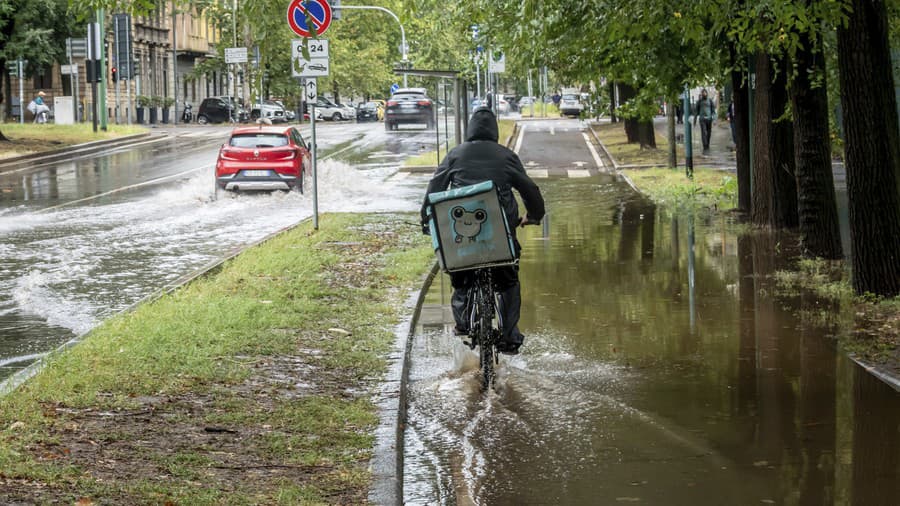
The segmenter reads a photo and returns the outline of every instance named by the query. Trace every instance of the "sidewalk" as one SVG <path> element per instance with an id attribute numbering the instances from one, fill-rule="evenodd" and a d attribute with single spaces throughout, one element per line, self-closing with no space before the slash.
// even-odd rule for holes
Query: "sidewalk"
<path id="1" fill-rule="evenodd" d="M 734 168 L 736 164 L 736 157 L 733 149 L 734 145 L 732 141 L 730 125 L 726 120 L 713 122 L 710 143 L 709 153 L 704 154 L 702 149 L 701 130 L 699 122 L 696 126 L 691 122 L 692 145 L 694 165 L 714 166 L 724 168 Z M 655 117 L 654 122 L 655 131 L 658 137 L 657 142 L 658 146 L 663 146 L 668 140 L 667 117 Z M 684 124 L 676 124 L 676 139 L 683 139 L 684 133 Z M 682 140 L 679 144 L 683 144 Z"/>

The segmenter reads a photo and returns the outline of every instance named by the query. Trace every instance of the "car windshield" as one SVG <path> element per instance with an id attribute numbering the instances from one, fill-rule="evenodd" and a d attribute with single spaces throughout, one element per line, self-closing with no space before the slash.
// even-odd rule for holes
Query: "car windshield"
<path id="1" fill-rule="evenodd" d="M 579 99 L 574 95 L 568 95 L 568 94 L 562 96 L 562 100 L 571 101 L 576 101 Z"/>
<path id="2" fill-rule="evenodd" d="M 358 107 L 361 109 L 369 109 L 373 110 L 377 108 L 377 104 L 373 102 L 367 102 L 369 103 L 362 104 Z"/>
<path id="3" fill-rule="evenodd" d="M 279 147 L 288 145 L 288 139 L 285 135 L 270 133 L 254 133 L 250 134 L 240 134 L 232 136 L 230 142 L 231 146 L 243 148 L 258 148 Z"/>

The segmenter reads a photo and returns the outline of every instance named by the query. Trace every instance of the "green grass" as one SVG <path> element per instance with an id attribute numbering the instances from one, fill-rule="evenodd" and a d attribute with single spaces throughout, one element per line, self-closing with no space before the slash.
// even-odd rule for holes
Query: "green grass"
<path id="1" fill-rule="evenodd" d="M 528 105 L 521 108 L 521 115 L 524 117 L 532 117 L 532 110 L 535 117 L 558 117 L 560 114 L 558 106 L 552 103 L 545 104 L 543 109 L 541 103 L 537 103 L 533 105 Z"/>
<path id="2" fill-rule="evenodd" d="M 437 150 L 430 150 L 404 160 L 403 165 L 408 167 L 423 166 L 427 166 L 436 167 L 440 162 L 437 158 Z M 499 143 L 505 144 L 514 131 L 516 122 L 513 120 L 501 119 L 498 121 L 499 133 Z M 441 155 L 442 158 L 447 155 L 442 144 Z M 449 144 L 451 150 L 456 144 L 452 139 Z"/>
<path id="3" fill-rule="evenodd" d="M 372 429 L 377 420 L 375 406 L 365 390 L 386 371 L 385 353 L 389 350 L 408 289 L 415 287 L 434 258 L 426 239 L 405 225 L 408 215 L 324 215 L 317 233 L 307 223 L 229 261 L 219 273 L 200 279 L 175 292 L 104 323 L 75 348 L 53 356 L 40 374 L 0 401 L 0 476 L 37 483 L 38 502 L 70 497 L 94 497 L 114 503 L 160 503 L 170 500 L 187 504 L 236 504 L 305 504 L 336 496 L 349 504 L 365 496 L 369 478 L 365 468 L 373 443 Z M 123 470 L 138 470 L 95 479 L 103 469 L 83 442 L 100 441 Z M 238 447 L 223 449 L 205 442 L 204 429 L 219 426 L 240 435 Z M 222 466 L 283 469 L 268 479 L 249 474 L 227 475 Z M 149 410 L 154 414 L 149 421 L 130 416 L 102 418 L 95 413 Z M 16 498 L 13 492 L 0 491 L 0 504 Z M 72 451 L 47 459 L 65 447 Z"/>
<path id="4" fill-rule="evenodd" d="M 655 169 L 625 169 L 620 172 L 628 176 L 639 190 L 649 196 L 654 202 L 679 207 L 707 208 L 714 210 L 725 210 L 735 207 L 737 194 L 737 184 L 733 174 L 718 170 L 701 168 L 695 169 L 693 179 L 688 179 L 682 170 L 659 168 Z"/>
<path id="5" fill-rule="evenodd" d="M 638 143 L 628 143 L 624 128 L 624 123 L 610 123 L 596 124 L 591 127 L 609 152 L 619 165 L 650 165 L 662 167 L 668 167 L 668 141 L 661 136 L 657 136 L 658 148 L 654 149 L 642 149 Z M 679 159 L 684 158 L 684 147 L 680 145 L 676 147 Z"/>
<path id="6" fill-rule="evenodd" d="M 100 130 L 94 134 L 91 123 L 83 123 L 72 125 L 40 124 L 28 123 L 0 123 L 0 130 L 11 142 L 0 142 L 0 158 L 5 158 L 56 149 L 67 146 L 146 132 L 146 128 L 135 125 L 109 125 L 107 132 Z"/>

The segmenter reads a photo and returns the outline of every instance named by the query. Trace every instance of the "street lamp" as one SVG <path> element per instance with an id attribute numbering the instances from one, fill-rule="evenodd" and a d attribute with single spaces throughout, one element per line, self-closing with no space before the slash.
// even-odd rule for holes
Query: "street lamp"
<path id="1" fill-rule="evenodd" d="M 401 44 L 402 62 L 405 68 L 408 61 L 408 47 L 406 41 L 404 28 L 398 17 L 393 12 L 386 8 L 378 6 L 362 6 L 340 5 L 333 8 L 340 10 L 346 9 L 369 10 L 376 10 L 384 12 L 388 14 L 395 19 L 400 27 L 401 35 Z M 403 84 L 404 88 L 407 87 L 407 76 L 404 72 L 403 77 Z"/>

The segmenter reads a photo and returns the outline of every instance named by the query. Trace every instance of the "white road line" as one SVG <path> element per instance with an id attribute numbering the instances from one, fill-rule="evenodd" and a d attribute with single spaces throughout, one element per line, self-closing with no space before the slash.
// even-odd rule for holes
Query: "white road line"
<path id="1" fill-rule="evenodd" d="M 533 170 L 527 170 L 527 175 L 532 178 L 549 178 L 548 170 L 542 169 L 535 169 Z"/>
<path id="2" fill-rule="evenodd" d="M 586 178 L 591 176 L 590 171 L 582 169 L 570 169 L 566 172 L 568 172 L 568 178 Z"/>
<path id="3" fill-rule="evenodd" d="M 119 188 L 103 193 L 54 206 L 42 209 L 36 212 L 42 213 L 74 205 L 80 203 L 93 200 L 124 191 L 161 182 L 170 179 L 174 179 L 196 171 L 211 168 L 211 165 L 205 165 L 167 176 L 164 176 L 147 181 Z"/>
<path id="4" fill-rule="evenodd" d="M 551 135 L 555 135 L 555 126 L 551 125 L 550 128 L 550 133 Z"/>
<path id="5" fill-rule="evenodd" d="M 514 150 L 514 151 L 517 155 L 520 152 L 523 141 L 524 135 L 525 130 L 527 125 L 523 123 L 522 123 L 519 130 L 519 136 L 516 143 Z"/>
<path id="6" fill-rule="evenodd" d="M 596 164 L 599 169 L 605 169 L 603 162 L 595 148 L 591 142 L 589 137 L 586 133 L 582 132 L 582 134 L 590 152 Z"/>

